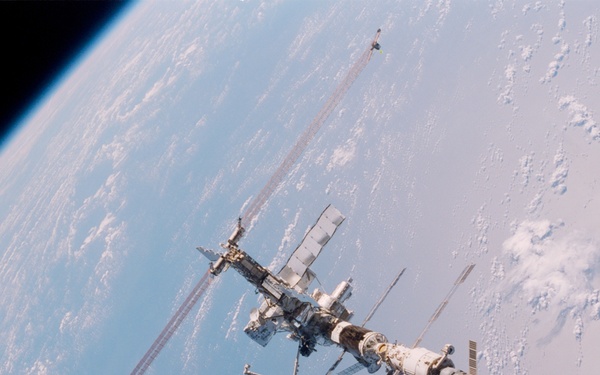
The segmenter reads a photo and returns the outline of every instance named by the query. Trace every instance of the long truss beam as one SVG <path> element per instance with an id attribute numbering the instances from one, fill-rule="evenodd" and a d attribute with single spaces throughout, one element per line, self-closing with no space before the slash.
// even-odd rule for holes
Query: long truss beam
<path id="1" fill-rule="evenodd" d="M 142 358 L 131 373 L 131 375 L 140 375 L 145 373 L 145 372 L 151 364 L 186 317 L 192 308 L 210 285 L 213 278 L 208 269 L 207 271 L 194 288 L 190 294 L 179 308 Z"/>
<path id="2" fill-rule="evenodd" d="M 363 53 L 350 69 L 346 76 L 340 83 L 305 131 L 301 135 L 294 146 L 269 180 L 256 197 L 251 201 L 242 217 L 242 225 L 245 227 L 251 223 L 269 198 L 288 174 L 290 170 L 315 135 L 329 117 L 333 111 L 344 97 L 353 83 L 367 65 L 373 53 L 374 46 L 379 46 L 377 42 L 380 34 L 380 30 L 378 30 L 374 40 L 371 44 Z"/>

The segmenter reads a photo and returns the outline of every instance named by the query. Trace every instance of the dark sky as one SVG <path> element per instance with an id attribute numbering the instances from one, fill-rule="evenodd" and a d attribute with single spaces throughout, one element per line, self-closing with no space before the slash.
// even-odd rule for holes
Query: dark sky
<path id="1" fill-rule="evenodd" d="M 2 73 L 0 104 L 0 147 L 4 142 L 10 129 L 26 112 L 29 106 L 40 98 L 46 88 L 53 83 L 86 46 L 101 32 L 108 22 L 125 9 L 129 2 L 122 1 L 0 1 L 0 25 Z"/>

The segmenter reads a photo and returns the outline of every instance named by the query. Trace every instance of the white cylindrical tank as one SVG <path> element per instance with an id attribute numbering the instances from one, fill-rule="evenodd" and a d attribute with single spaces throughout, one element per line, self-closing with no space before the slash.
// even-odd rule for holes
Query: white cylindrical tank
<path id="1" fill-rule="evenodd" d="M 378 351 L 383 360 L 392 368 L 400 371 L 406 375 L 426 375 L 439 374 L 443 369 L 450 368 L 454 370 L 454 365 L 452 361 L 445 355 L 438 354 L 421 347 L 413 348 L 409 348 L 399 344 L 391 344 L 387 343 L 378 346 Z M 456 373 L 463 373 L 462 371 L 456 370 Z"/>
<path id="2" fill-rule="evenodd" d="M 345 302 L 352 294 L 352 287 L 350 283 L 352 279 L 347 280 L 349 281 L 342 281 L 335 289 L 331 295 L 331 297 L 332 297 L 337 300 L 341 303 Z"/>

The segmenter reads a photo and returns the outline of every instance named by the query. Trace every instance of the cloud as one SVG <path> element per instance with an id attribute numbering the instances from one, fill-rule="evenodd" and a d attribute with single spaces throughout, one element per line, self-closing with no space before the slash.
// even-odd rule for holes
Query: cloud
<path id="1" fill-rule="evenodd" d="M 510 291 L 509 296 L 515 293 L 524 297 L 534 314 L 543 310 L 550 311 L 558 319 L 568 313 L 576 320 L 575 334 L 578 338 L 582 335 L 581 316 L 587 312 L 592 319 L 599 319 L 600 304 L 598 300 L 598 290 L 594 288 L 594 281 L 600 268 L 600 247 L 598 241 L 578 231 L 568 231 L 563 222 L 552 223 L 548 220 L 531 221 L 525 220 L 517 225 L 513 235 L 503 243 L 503 250 L 510 260 L 504 281 L 504 289 Z"/>
<path id="2" fill-rule="evenodd" d="M 334 151 L 332 155 L 329 163 L 327 166 L 327 171 L 330 171 L 337 167 L 341 167 L 345 165 L 354 159 L 356 152 L 356 142 L 353 140 L 349 140 L 346 144 L 338 147 Z"/>
<path id="3" fill-rule="evenodd" d="M 578 99 L 571 95 L 560 97 L 559 104 L 559 110 L 568 110 L 570 117 L 568 124 L 574 127 L 583 127 L 591 137 L 594 140 L 600 140 L 600 130 L 596 122 L 593 117 L 593 113 L 583 104 Z"/>

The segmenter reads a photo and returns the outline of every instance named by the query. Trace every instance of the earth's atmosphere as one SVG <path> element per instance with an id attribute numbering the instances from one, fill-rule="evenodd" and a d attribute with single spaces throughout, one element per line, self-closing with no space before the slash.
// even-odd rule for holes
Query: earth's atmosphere
<path id="1" fill-rule="evenodd" d="M 600 336 L 600 130 L 595 118 L 600 100 L 599 3 L 591 1 L 523 1 L 140 2 L 131 7 L 27 117 L 0 156 L 0 374 L 113 374 L 130 372 L 208 267 L 208 262 L 194 249 L 198 244 L 214 248 L 226 239 L 245 205 L 256 195 L 380 27 L 383 54 L 376 54 L 259 216 L 240 246 L 276 272 L 326 205 L 332 203 L 348 217 L 313 267 L 327 292 L 348 276 L 354 279 L 355 293 L 348 303 L 359 323 L 400 268 L 409 268 L 368 327 L 410 346 L 465 265 L 473 261 L 477 266 L 421 343 L 437 353 L 445 343 L 454 343 L 457 368 L 467 369 L 467 339 L 478 341 L 479 374 L 595 373 Z M 279 335 L 264 349 L 245 336 L 242 329 L 259 298 L 240 276 L 230 270 L 218 278 L 150 368 L 150 374 L 238 374 L 246 363 L 265 375 L 291 373 L 296 344 Z M 321 347 L 308 358 L 301 358 L 300 371 L 305 374 L 324 373 L 340 352 L 336 347 Z M 339 368 L 354 364 L 350 355 Z"/>

